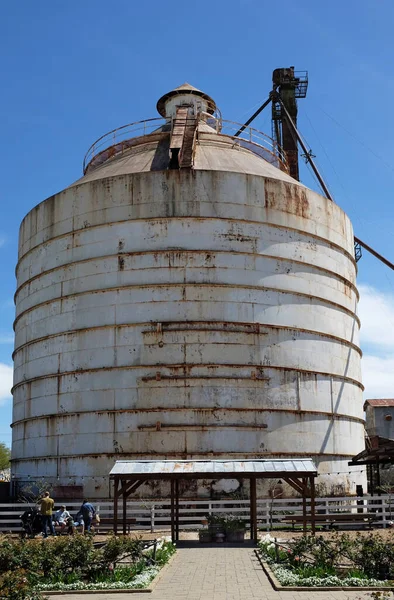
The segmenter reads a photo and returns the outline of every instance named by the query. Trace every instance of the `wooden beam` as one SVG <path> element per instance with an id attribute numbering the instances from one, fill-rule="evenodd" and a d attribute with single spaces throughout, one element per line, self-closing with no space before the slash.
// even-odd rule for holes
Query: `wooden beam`
<path id="1" fill-rule="evenodd" d="M 307 480 L 306 478 L 302 478 L 302 484 L 304 488 L 304 492 L 302 497 L 303 503 L 303 532 L 305 536 L 306 534 L 307 528 L 307 524 L 306 505 L 306 498 L 305 489 L 307 486 Z"/>
<path id="2" fill-rule="evenodd" d="M 304 495 L 305 491 L 305 489 L 301 480 L 288 476 L 283 478 L 290 486 L 302 495 Z"/>
<path id="3" fill-rule="evenodd" d="M 177 478 L 175 481 L 175 535 L 176 541 L 179 541 L 179 481 Z"/>
<path id="4" fill-rule="evenodd" d="M 144 480 L 140 480 L 138 481 L 134 481 L 127 487 L 125 487 L 125 489 L 124 493 L 126 497 L 128 497 L 138 489 L 144 482 Z"/>
<path id="5" fill-rule="evenodd" d="M 256 478 L 250 478 L 250 535 L 252 540 L 257 544 L 257 511 L 256 488 Z"/>
<path id="6" fill-rule="evenodd" d="M 126 522 L 127 514 L 127 506 L 126 501 L 127 503 L 127 497 L 125 493 L 126 487 L 126 481 L 122 486 L 122 491 L 123 509 L 122 513 L 123 527 L 123 535 L 125 536 L 127 532 L 127 526 Z"/>
<path id="7" fill-rule="evenodd" d="M 381 483 L 380 464 L 379 459 L 377 459 L 376 464 L 376 481 L 377 485 L 376 488 L 378 492 L 378 496 L 381 496 L 381 491 L 382 493 L 381 487 Z"/>
<path id="8" fill-rule="evenodd" d="M 117 477 L 114 481 L 114 505 L 113 509 L 114 521 L 114 534 L 117 535 L 117 531 L 118 511 L 118 500 L 119 496 L 118 492 L 119 480 Z"/>
<path id="9" fill-rule="evenodd" d="M 315 517 L 316 512 L 315 509 L 315 480 L 314 476 L 310 476 L 310 486 L 311 496 L 310 494 L 311 500 L 311 519 L 312 531 L 312 535 L 315 535 L 316 530 Z"/>
<path id="10" fill-rule="evenodd" d="M 171 478 L 171 541 L 174 542 L 176 541 L 175 536 L 175 529 L 174 525 L 175 511 L 174 501 L 175 491 L 175 480 Z"/>

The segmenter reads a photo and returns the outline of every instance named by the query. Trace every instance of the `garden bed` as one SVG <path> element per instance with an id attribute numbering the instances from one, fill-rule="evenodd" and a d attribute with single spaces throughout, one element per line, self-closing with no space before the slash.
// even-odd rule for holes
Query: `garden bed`
<path id="1" fill-rule="evenodd" d="M 321 536 L 304 536 L 298 539 L 282 541 L 267 534 L 260 542 L 257 555 L 275 590 L 305 590 L 316 588 L 327 590 L 343 589 L 350 590 L 377 590 L 394 591 L 394 540 L 388 543 L 378 535 L 355 539 L 345 534 L 337 534 L 328 539 Z"/>
<path id="2" fill-rule="evenodd" d="M 7 538 L 0 539 L 0 597 L 21 600 L 25 599 L 40 600 L 47 592 L 66 593 L 70 592 L 117 591 L 146 590 L 175 552 L 175 545 L 165 539 L 157 540 L 156 549 L 146 549 L 146 544 L 141 539 L 128 536 L 111 537 L 105 543 L 95 547 L 92 536 L 75 535 L 71 537 L 58 537 L 41 540 L 14 540 Z M 17 589 L 19 596 L 14 596 Z"/>

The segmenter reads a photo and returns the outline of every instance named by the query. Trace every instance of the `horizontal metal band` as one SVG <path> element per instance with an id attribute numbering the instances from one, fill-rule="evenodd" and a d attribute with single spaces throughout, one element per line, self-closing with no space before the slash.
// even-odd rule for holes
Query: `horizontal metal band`
<path id="1" fill-rule="evenodd" d="M 165 249 L 140 251 L 122 252 L 114 254 L 102 255 L 80 260 L 74 260 L 70 263 L 64 265 L 60 265 L 44 271 L 24 281 L 17 289 L 14 295 L 14 302 L 16 302 L 16 297 L 21 290 L 32 282 L 48 274 L 58 271 L 64 270 L 71 265 L 78 265 L 96 261 L 103 261 L 112 258 L 116 258 L 126 256 L 141 256 L 155 254 L 178 253 L 191 254 L 195 255 L 208 253 L 226 255 L 241 255 L 264 258 L 268 260 L 286 262 L 302 266 L 307 266 L 312 269 L 326 274 L 333 278 L 338 280 L 345 285 L 348 285 L 356 295 L 359 301 L 359 293 L 355 284 L 340 275 L 329 269 L 291 258 L 287 258 L 265 254 L 258 254 L 251 252 L 243 252 L 232 250 L 213 250 L 205 249 L 197 250 L 193 249 L 187 250 L 182 250 L 169 248 Z M 171 267 L 171 269 L 183 268 L 185 267 Z M 66 281 L 72 281 L 76 278 L 72 278 Z"/>
<path id="2" fill-rule="evenodd" d="M 15 319 L 13 325 L 14 330 L 19 320 L 25 315 L 32 312 L 37 309 L 56 302 L 61 302 L 76 297 L 133 289 L 166 288 L 202 288 L 255 290 L 261 292 L 271 292 L 306 298 L 310 300 L 315 300 L 341 311 L 355 319 L 359 327 L 361 326 L 360 320 L 354 312 L 337 303 L 318 296 L 301 292 L 284 290 L 279 288 L 264 287 L 230 284 L 204 283 L 197 282 L 195 283 L 180 283 L 144 284 L 119 286 L 96 290 L 92 290 L 85 292 L 79 292 L 54 298 L 37 304 L 19 313 Z M 196 303 L 205 302 L 209 303 L 220 302 L 227 304 L 236 303 L 228 300 L 224 301 L 216 300 L 183 300 L 183 302 L 194 302 Z M 163 303 L 168 303 L 172 301 L 163 299 Z M 155 304 L 160 303 L 156 299 Z M 244 300 L 243 304 L 248 304 Z M 147 300 L 142 303 L 147 303 Z"/>
<path id="3" fill-rule="evenodd" d="M 337 454 L 317 452 L 296 453 L 288 452 L 265 452 L 248 453 L 226 452 L 188 453 L 184 452 L 158 453 L 152 452 L 151 454 L 145 453 L 121 453 L 112 452 L 108 453 L 96 453 L 61 455 L 46 455 L 31 457 L 12 458 L 10 462 L 15 463 L 26 462 L 31 463 L 51 459 L 61 462 L 71 459 L 79 459 L 83 462 L 87 458 L 95 458 L 100 459 L 104 457 L 110 458 L 123 459 L 131 456 L 130 460 L 151 459 L 155 457 L 162 460 L 164 456 L 166 460 L 174 458 L 185 459 L 210 459 L 216 457 L 230 460 L 238 458 L 245 460 L 253 458 L 261 459 L 280 458 L 289 458 L 293 459 L 306 457 L 314 457 L 320 459 L 337 461 L 342 459 L 346 461 L 349 457 L 353 458 L 354 454 Z M 351 471 L 352 466 L 345 465 Z M 68 478 L 69 474 L 62 477 Z M 324 472 L 319 475 L 327 475 Z M 78 479 L 77 475 L 72 478 Z M 57 478 L 57 474 L 52 477 Z"/>
<path id="4" fill-rule="evenodd" d="M 212 222 L 217 221 L 235 223 L 247 223 L 259 225 L 264 225 L 272 228 L 296 232 L 303 236 L 318 240 L 338 251 L 347 257 L 357 270 L 357 265 L 354 256 L 349 253 L 345 248 L 323 237 L 300 229 L 264 221 L 251 220 L 240 218 L 209 217 L 189 216 L 171 217 L 161 216 L 128 219 L 117 221 L 112 221 L 95 225 L 89 225 L 89 229 L 106 228 L 118 224 L 134 222 L 176 221 L 208 221 Z M 17 275 L 20 264 L 23 259 L 36 249 L 54 240 L 61 239 L 68 236 L 85 231 L 86 227 L 71 230 L 63 234 L 46 239 L 32 247 L 20 257 L 15 268 L 15 274 Z"/>
<path id="5" fill-rule="evenodd" d="M 242 327 L 250 326 L 251 330 L 249 331 L 238 329 L 239 333 L 255 335 L 266 335 L 265 332 L 258 331 L 257 328 L 265 328 L 273 330 L 286 330 L 305 333 L 309 335 L 314 335 L 318 338 L 328 339 L 352 349 L 359 353 L 360 357 L 363 355 L 362 350 L 356 345 L 343 338 L 329 334 L 323 334 L 313 330 L 277 325 L 269 325 L 262 323 L 226 322 L 222 321 L 201 322 L 196 321 L 188 321 L 188 327 L 182 327 L 183 322 L 169 322 L 172 324 L 177 323 L 182 326 L 174 330 L 166 330 L 169 331 L 190 332 L 203 331 L 212 332 L 217 331 L 226 333 L 237 332 L 237 326 Z M 12 354 L 13 360 L 17 353 L 27 347 L 52 339 L 63 336 L 82 334 L 86 332 L 106 329 L 131 328 L 141 327 L 152 325 L 149 321 L 145 323 L 127 323 L 120 325 L 105 325 L 64 331 L 54 334 L 49 334 L 40 338 L 36 338 L 17 347 Z M 162 320 L 163 331 L 168 322 Z M 230 324 L 233 329 L 223 329 Z M 200 324 L 207 327 L 193 327 Z M 220 329 L 217 327 L 220 323 L 224 327 Z M 148 333 L 154 333 L 154 329 L 148 331 Z M 147 333 L 147 331 L 142 331 L 142 333 Z"/>
<path id="6" fill-rule="evenodd" d="M 95 414 L 106 414 L 113 415 L 126 413 L 131 414 L 172 413 L 180 412 L 183 413 L 192 412 L 215 413 L 219 412 L 254 413 L 262 414 L 267 413 L 283 413 L 301 415 L 326 416 L 330 420 L 345 420 L 360 423 L 364 425 L 365 421 L 364 419 L 341 413 L 334 413 L 326 411 L 314 411 L 301 409 L 297 410 L 288 408 L 248 408 L 216 407 L 196 407 L 192 406 L 174 407 L 169 407 L 163 406 L 154 408 L 116 409 L 107 409 L 79 411 L 53 413 L 24 418 L 13 422 L 11 427 L 29 422 L 40 421 L 47 419 L 56 419 L 67 418 L 71 416 L 77 416 Z M 169 425 L 162 423 L 161 428 L 175 427 L 177 428 L 202 427 L 210 429 L 223 428 L 243 427 L 242 424 L 223 424 L 219 426 L 214 424 L 200 425 L 196 423 L 188 424 L 179 424 Z M 246 427 L 258 430 L 263 426 L 258 424 L 254 425 L 247 424 Z M 150 425 L 147 427 L 155 427 Z"/>
<path id="7" fill-rule="evenodd" d="M 146 369 L 152 370 L 154 368 L 183 369 L 187 368 L 189 369 L 195 366 L 199 368 L 204 367 L 208 368 L 218 366 L 215 364 L 198 364 L 194 365 L 181 363 L 183 364 L 161 365 L 158 368 L 153 365 L 134 365 L 99 368 L 95 368 L 63 372 L 44 375 L 24 380 L 15 384 L 11 390 L 11 394 L 19 387 L 36 381 L 54 378 L 58 379 L 72 375 L 81 375 L 85 373 L 100 372 L 108 371 Z M 342 381 L 348 382 L 364 390 L 364 386 L 358 381 L 351 378 L 330 373 L 317 371 L 315 370 L 311 371 L 304 369 L 296 369 L 288 367 L 256 364 L 223 364 L 222 367 L 246 369 L 245 368 L 265 370 L 280 370 L 288 372 L 301 373 L 313 376 L 317 375 Z M 228 377 L 225 376 L 214 379 L 242 379 L 242 377 Z M 186 379 L 204 379 L 203 377 L 194 377 L 190 376 Z M 253 380 L 250 376 L 251 381 L 259 382 L 259 378 Z M 212 379 L 211 377 L 207 377 L 206 379 Z"/>

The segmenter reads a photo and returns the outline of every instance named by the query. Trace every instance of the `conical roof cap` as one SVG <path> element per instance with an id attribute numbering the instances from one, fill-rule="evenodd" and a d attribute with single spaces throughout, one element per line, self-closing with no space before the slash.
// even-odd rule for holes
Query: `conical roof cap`
<path id="1" fill-rule="evenodd" d="M 186 82 L 181 85 L 175 88 L 169 92 L 165 94 L 158 100 L 157 105 L 157 109 L 160 115 L 164 117 L 166 116 L 165 105 L 167 101 L 172 97 L 176 95 L 185 94 L 190 93 L 190 94 L 199 96 L 207 101 L 208 105 L 208 113 L 213 114 L 216 109 L 216 103 L 211 97 L 192 85 Z"/>

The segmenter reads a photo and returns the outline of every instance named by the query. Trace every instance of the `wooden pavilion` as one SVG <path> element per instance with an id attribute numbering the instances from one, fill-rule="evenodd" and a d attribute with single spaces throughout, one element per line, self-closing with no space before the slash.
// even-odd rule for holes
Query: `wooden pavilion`
<path id="1" fill-rule="evenodd" d="M 317 474 L 316 468 L 311 458 L 296 459 L 259 460 L 164 460 L 142 460 L 136 461 L 122 460 L 116 462 L 110 473 L 110 479 L 114 481 L 114 507 L 113 511 L 114 519 L 114 532 L 117 533 L 119 520 L 118 509 L 118 501 L 122 497 L 122 516 L 120 520 L 124 535 L 127 529 L 127 499 L 147 480 L 169 481 L 171 488 L 171 536 L 173 541 L 179 541 L 179 518 L 180 480 L 217 479 L 229 478 L 250 479 L 250 529 L 251 539 L 257 543 L 257 510 L 256 483 L 258 479 L 282 479 L 303 496 L 303 525 L 305 533 L 308 520 L 312 525 L 312 532 L 315 533 L 315 478 Z M 310 515 L 307 514 L 307 498 L 310 498 Z"/>

